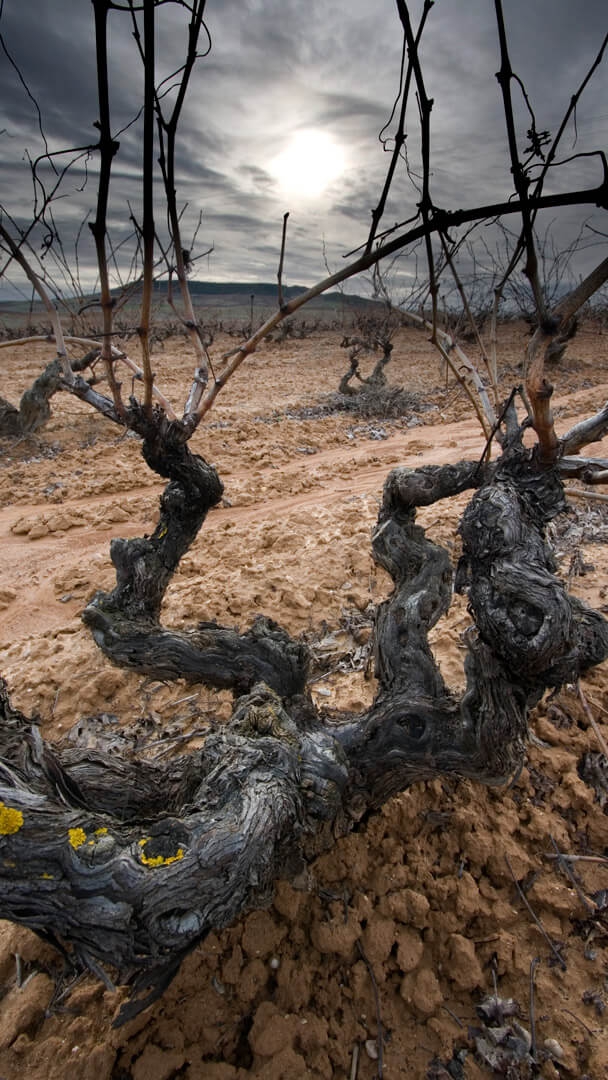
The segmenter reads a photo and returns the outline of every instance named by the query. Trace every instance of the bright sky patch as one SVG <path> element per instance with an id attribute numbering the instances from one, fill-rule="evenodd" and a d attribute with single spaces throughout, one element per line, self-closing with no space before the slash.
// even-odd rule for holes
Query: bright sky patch
<path id="1" fill-rule="evenodd" d="M 345 167 L 344 154 L 340 146 L 327 134 L 321 131 L 307 130 L 295 134 L 286 148 L 270 163 L 270 171 L 284 193 L 313 199 L 321 194 L 329 184 L 340 176 Z"/>

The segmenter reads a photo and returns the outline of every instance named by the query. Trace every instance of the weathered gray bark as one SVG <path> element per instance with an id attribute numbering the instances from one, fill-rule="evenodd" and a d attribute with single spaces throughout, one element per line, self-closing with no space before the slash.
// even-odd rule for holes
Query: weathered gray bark
<path id="1" fill-rule="evenodd" d="M 0 396 L 0 438 L 20 437 L 31 434 L 45 425 L 51 417 L 50 400 L 57 392 L 66 388 L 63 378 L 62 366 L 60 360 L 56 358 L 50 362 L 29 388 L 22 394 L 18 408 Z M 84 370 L 90 363 L 92 356 L 88 353 L 85 357 L 72 361 L 72 369 L 77 372 Z"/>
<path id="2" fill-rule="evenodd" d="M 59 360 L 55 359 L 49 363 L 42 373 L 22 395 L 18 409 L 0 397 L 0 437 L 17 437 L 32 433 L 44 425 L 51 416 L 50 399 L 61 388 L 62 372 Z"/>
<path id="3" fill-rule="evenodd" d="M 202 749 L 162 767 L 98 751 L 46 746 L 32 722 L 11 708 L 5 692 L 0 693 L 0 916 L 24 923 L 65 949 L 77 963 L 97 971 L 102 964 L 133 985 L 134 998 L 120 1016 L 124 1020 L 161 994 L 185 954 L 211 930 L 226 926 L 244 911 L 267 902 L 277 877 L 292 875 L 300 865 L 409 783 L 447 772 L 491 783 L 505 782 L 522 763 L 529 710 L 545 689 L 573 679 L 608 655 L 608 623 L 571 597 L 555 576 L 542 530 L 564 504 L 557 470 L 540 468 L 534 455 L 514 439 L 497 463 L 394 470 L 387 480 L 373 544 L 374 555 L 395 580 L 394 594 L 378 609 L 374 641 L 379 689 L 372 707 L 363 714 L 330 721 L 318 713 L 304 692 L 304 657 L 282 631 L 262 632 L 263 649 L 252 634 L 227 640 L 220 629 L 206 641 L 207 628 L 189 643 L 237 694 L 231 721 L 209 734 Z M 152 537 L 113 546 L 117 589 L 97 597 L 86 617 L 108 655 L 148 671 L 157 658 L 163 672 L 181 663 L 158 623 L 163 586 L 221 489 L 213 469 L 188 452 L 175 429 L 140 419 L 147 461 L 171 478 L 162 500 L 161 520 Z M 446 687 L 429 648 L 428 633 L 449 605 L 453 578 L 448 556 L 416 523 L 416 508 L 469 489 L 476 489 L 462 521 L 463 554 L 456 585 L 467 590 L 475 625 L 469 633 L 465 692 L 460 700 Z M 214 681 L 201 658 L 201 679 Z M 159 651 L 145 658 L 151 642 Z M 276 633 L 276 653 L 267 643 Z"/>

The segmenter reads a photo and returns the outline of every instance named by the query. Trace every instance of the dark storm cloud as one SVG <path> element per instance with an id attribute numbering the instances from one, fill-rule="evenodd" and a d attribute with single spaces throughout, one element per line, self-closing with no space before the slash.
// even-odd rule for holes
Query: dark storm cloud
<path id="1" fill-rule="evenodd" d="M 287 270 L 292 280 L 310 281 L 325 274 L 323 247 L 333 266 L 340 265 L 342 253 L 364 241 L 389 160 L 378 142 L 378 133 L 389 117 L 398 85 L 401 39 L 394 0 L 208 0 L 207 17 L 214 48 L 197 70 L 183 117 L 176 161 L 180 202 L 188 205 L 183 224 L 187 236 L 203 212 L 200 246 L 215 245 L 207 276 L 228 279 L 275 278 L 283 211 L 290 209 Z M 432 119 L 432 194 L 436 205 L 455 208 L 501 199 L 510 194 L 509 165 L 499 87 L 494 76 L 500 62 L 491 0 L 437 0 L 428 20 L 422 51 L 428 93 L 434 100 Z M 44 129 L 52 149 L 92 142 L 97 114 L 92 5 L 81 0 L 4 0 L 0 30 L 43 113 Z M 540 129 L 555 130 L 572 93 L 583 78 L 608 26 L 605 0 L 585 0 L 584 9 L 568 0 L 507 0 L 504 5 L 513 67 L 525 81 Z M 0 200 L 25 221 L 32 188 L 23 152 L 42 153 L 35 109 L 6 58 L 0 56 L 0 147 L 3 157 Z M 317 199 L 300 199 L 278 187 L 271 165 L 295 133 L 306 130 L 323 130 L 344 148 L 345 172 Z M 138 111 L 142 77 L 127 15 L 110 14 L 112 56 L 111 89 L 115 131 L 131 121 Z M 118 239 L 126 235 L 125 206 L 139 207 L 140 124 L 120 135 L 121 151 L 114 170 L 114 199 L 111 217 Z M 578 143 L 564 143 L 564 154 L 605 146 L 608 121 L 606 70 L 593 78 L 578 109 Z M 80 163 L 66 183 L 68 198 L 55 207 L 56 220 L 70 230 L 94 204 L 96 162 L 88 161 L 89 182 L 81 192 L 84 164 Z M 180 10 L 165 6 L 160 13 L 158 59 L 161 76 L 180 65 L 184 37 Z M 386 226 L 414 214 L 419 195 L 402 170 L 387 209 Z M 598 162 L 588 157 L 571 166 L 567 182 L 580 186 L 600 182 Z M 419 138 L 415 130 L 416 106 L 413 100 L 407 149 L 413 172 L 419 171 Z M 515 94 L 519 132 L 531 123 L 519 95 Z M 416 24 L 423 3 L 416 0 L 411 11 Z M 577 226 L 573 213 L 563 236 Z"/>
<path id="2" fill-rule="evenodd" d="M 85 144 L 95 141 L 94 123 L 98 113 L 95 74 L 95 55 L 92 10 L 91 4 L 62 0 L 49 4 L 36 0 L 26 5 L 10 0 L 5 0 L 0 27 L 6 45 L 42 111 L 45 134 L 60 146 Z M 0 65 L 0 107 L 4 115 L 2 124 L 10 129 L 29 124 L 30 132 L 37 121 L 35 107 L 15 75 L 14 69 L 3 56 Z M 112 83 L 113 104 L 117 110 L 117 126 L 122 126 L 138 107 L 131 74 L 133 68 L 119 63 L 113 72 Z"/>

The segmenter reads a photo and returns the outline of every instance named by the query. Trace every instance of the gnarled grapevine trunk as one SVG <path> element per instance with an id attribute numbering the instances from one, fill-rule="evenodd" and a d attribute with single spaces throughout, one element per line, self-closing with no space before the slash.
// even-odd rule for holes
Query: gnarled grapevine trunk
<path id="1" fill-rule="evenodd" d="M 49 363 L 42 373 L 22 395 L 18 409 L 0 397 L 0 437 L 24 436 L 37 430 L 47 422 L 51 415 L 50 400 L 55 393 L 62 388 L 62 374 L 60 362 L 56 359 Z"/>
<path id="2" fill-rule="evenodd" d="M 331 721 L 317 713 L 305 691 L 305 653 L 282 631 L 265 621 L 243 636 L 213 626 L 177 635 L 159 625 L 161 599 L 174 568 L 222 491 L 214 469 L 189 452 L 177 428 L 157 416 L 139 420 L 147 462 L 170 479 L 161 501 L 161 519 L 151 538 L 112 544 L 118 582 L 112 594 L 99 594 L 84 615 L 102 649 L 116 662 L 163 675 L 182 674 L 236 690 L 232 720 L 208 735 L 202 749 L 162 766 L 91 751 L 45 745 L 33 723 L 12 708 L 4 690 L 0 696 L 0 915 L 32 927 L 96 972 L 104 964 L 132 983 L 135 995 L 120 1017 L 128 1018 L 160 994 L 188 951 L 210 931 L 227 925 L 241 913 L 268 900 L 277 876 L 288 876 L 374 808 L 412 782 L 447 772 L 491 783 L 505 782 L 522 761 L 529 710 L 547 687 L 573 680 L 608 654 L 608 623 L 569 595 L 555 574 L 542 531 L 564 504 L 557 470 L 543 468 L 516 438 L 496 463 L 395 470 L 387 479 L 373 545 L 374 555 L 393 577 L 394 593 L 379 609 L 374 633 L 378 692 L 368 712 Z M 462 521 L 463 553 L 456 586 L 467 590 L 475 624 L 469 633 L 465 692 L 459 700 L 445 685 L 428 644 L 428 633 L 449 605 L 453 578 L 448 556 L 416 523 L 416 508 L 476 488 Z"/>
<path id="3" fill-rule="evenodd" d="M 114 663 L 165 679 L 183 678 L 221 688 L 236 688 L 242 693 L 261 680 L 286 698 L 303 690 L 306 676 L 306 651 L 270 619 L 259 618 L 245 635 L 206 621 L 187 631 L 167 630 L 159 622 L 162 599 L 179 561 L 194 541 L 209 510 L 218 503 L 224 490 L 215 469 L 187 447 L 183 425 L 170 421 L 157 409 L 150 420 L 133 402 L 128 423 L 143 436 L 143 455 L 149 467 L 170 481 L 161 496 L 159 521 L 151 537 L 112 541 L 110 552 L 118 581 L 112 593 L 98 593 L 82 614 L 100 648 Z"/>
<path id="4" fill-rule="evenodd" d="M 62 366 L 59 359 L 55 358 L 23 393 L 17 408 L 0 396 L 0 438 L 22 437 L 33 433 L 45 425 L 51 416 L 50 402 L 55 393 L 66 388 L 63 378 Z M 90 365 L 91 355 L 86 356 L 72 361 L 72 369 L 78 373 Z"/>

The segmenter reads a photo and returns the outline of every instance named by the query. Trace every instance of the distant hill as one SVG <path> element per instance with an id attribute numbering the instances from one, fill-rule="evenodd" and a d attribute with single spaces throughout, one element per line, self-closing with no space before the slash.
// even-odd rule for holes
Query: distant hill
<path id="1" fill-rule="evenodd" d="M 249 309 L 252 297 L 255 308 L 275 309 L 278 303 L 278 290 L 276 282 L 212 282 L 189 280 L 189 286 L 195 307 L 212 307 L 216 309 Z M 335 290 L 320 295 L 308 303 L 302 312 L 321 309 L 327 312 L 331 310 L 376 307 L 378 302 L 355 294 L 347 294 Z M 7 316 L 26 313 L 30 310 L 37 315 L 43 313 L 43 305 L 37 300 L 31 304 L 25 300 L 0 300 L 0 313 Z M 167 296 L 167 283 L 161 280 L 154 285 L 154 304 L 163 311 Z M 306 291 L 309 286 L 301 285 L 283 286 L 284 300 L 290 300 Z M 127 306 L 136 304 L 140 289 L 136 289 L 131 295 Z M 173 292 L 177 299 L 178 290 L 174 283 Z M 114 290 L 118 297 L 123 290 Z"/>
<path id="2" fill-rule="evenodd" d="M 195 306 L 219 309 L 238 307 L 244 310 L 249 308 L 252 300 L 255 308 L 274 310 L 278 305 L 278 288 L 276 282 L 208 282 L 189 280 L 189 287 Z M 377 302 L 354 294 L 348 294 L 333 290 L 313 298 L 300 313 L 305 316 L 307 310 L 333 311 L 346 307 L 351 309 L 372 306 L 376 306 Z M 283 286 L 283 296 L 285 301 L 289 301 L 307 290 L 308 286 L 304 285 Z M 163 303 L 167 294 L 167 282 L 160 282 L 155 285 L 154 293 L 155 301 Z"/>
<path id="3" fill-rule="evenodd" d="M 253 296 L 257 299 L 276 304 L 278 297 L 277 282 L 203 282 L 192 280 L 189 283 L 191 294 L 196 297 L 205 296 L 213 297 L 216 301 L 227 296 L 238 296 L 240 302 Z M 367 304 L 373 302 L 354 294 L 344 294 L 335 290 L 319 295 L 314 302 L 324 302 L 334 306 L 340 301 L 357 304 Z M 306 291 L 309 286 L 301 285 L 283 286 L 283 295 L 285 299 L 291 299 Z M 166 283 L 162 282 L 155 286 L 155 292 L 166 292 Z"/>

